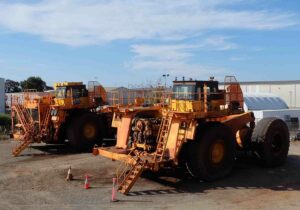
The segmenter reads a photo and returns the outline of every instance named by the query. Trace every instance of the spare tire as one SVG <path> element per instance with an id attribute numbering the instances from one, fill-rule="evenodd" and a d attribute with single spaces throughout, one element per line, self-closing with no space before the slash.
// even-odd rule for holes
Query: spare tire
<path id="1" fill-rule="evenodd" d="M 234 163 L 235 157 L 235 139 L 232 130 L 228 126 L 221 124 L 212 124 L 207 126 L 205 130 L 201 131 L 205 133 L 199 133 L 195 140 L 188 143 L 187 148 L 188 152 L 187 153 L 188 158 L 186 164 L 188 172 L 195 178 L 199 178 L 205 181 L 211 181 L 222 178 L 230 173 L 232 169 Z"/>
<path id="2" fill-rule="evenodd" d="M 286 124 L 283 120 L 276 118 L 264 118 L 258 122 L 253 132 L 252 136 L 252 140 L 254 147 L 255 152 L 257 153 L 259 157 L 263 162 L 264 166 L 271 167 L 282 165 L 285 161 L 287 157 L 289 149 L 290 142 L 289 137 L 289 130 Z"/>
<path id="3" fill-rule="evenodd" d="M 95 144 L 100 145 L 101 145 L 103 137 L 103 132 L 104 126 L 103 121 L 101 117 L 95 114 L 91 113 L 85 113 L 85 114 L 74 117 L 67 130 L 67 135 L 70 145 L 74 148 L 79 151 L 84 151 L 91 150 L 94 146 Z"/>

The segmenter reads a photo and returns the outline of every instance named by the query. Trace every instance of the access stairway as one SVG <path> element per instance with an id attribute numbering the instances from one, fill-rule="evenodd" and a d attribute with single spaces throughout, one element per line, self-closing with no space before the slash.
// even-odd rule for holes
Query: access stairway
<path id="1" fill-rule="evenodd" d="M 13 156 L 17 157 L 15 156 L 17 156 L 24 150 L 32 143 L 30 140 L 24 140 L 26 141 L 21 141 L 20 144 L 19 144 L 14 148 L 12 152 Z"/>
<path id="2" fill-rule="evenodd" d="M 145 162 L 144 162 L 140 159 L 138 159 L 135 164 L 128 169 L 123 170 L 123 172 L 119 178 L 118 176 L 118 183 L 120 183 L 118 187 L 118 191 L 123 194 L 127 195 L 137 180 L 139 178 L 145 167 Z"/>
<path id="3" fill-rule="evenodd" d="M 162 119 L 162 120 L 159 131 L 159 134 L 157 138 L 157 147 L 156 151 L 154 155 L 141 156 L 138 152 L 134 150 L 130 153 L 129 152 L 128 157 L 129 159 L 133 159 L 135 163 L 132 165 L 125 163 L 125 165 L 120 175 L 117 175 L 118 185 L 119 183 L 118 190 L 119 192 L 123 194 L 128 194 L 131 189 L 140 176 L 144 169 L 150 165 L 154 166 L 158 164 L 164 160 L 164 155 L 168 138 L 170 128 L 172 120 L 172 116 L 167 116 Z M 134 155 L 132 157 L 132 153 L 133 151 Z"/>
<path id="4" fill-rule="evenodd" d="M 51 107 L 48 107 L 46 111 L 43 118 L 41 119 L 43 119 L 41 123 L 40 130 L 40 136 L 41 134 L 40 139 L 41 139 L 46 136 L 48 135 L 49 124 L 51 120 Z"/>
<path id="5" fill-rule="evenodd" d="M 13 156 L 17 156 L 33 142 L 31 138 L 35 136 L 34 132 L 35 128 L 35 123 L 32 117 L 29 112 L 23 105 L 16 103 L 12 108 L 12 109 L 16 115 L 23 129 L 24 133 L 23 137 L 20 143 L 14 148 L 12 152 Z"/>

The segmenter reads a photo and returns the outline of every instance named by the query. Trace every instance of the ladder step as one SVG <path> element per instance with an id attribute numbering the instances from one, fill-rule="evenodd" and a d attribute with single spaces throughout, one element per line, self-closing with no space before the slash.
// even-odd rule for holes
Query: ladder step
<path id="1" fill-rule="evenodd" d="M 127 194 L 130 190 L 134 184 L 136 182 L 142 171 L 144 166 L 143 163 L 139 163 L 140 159 L 135 166 L 133 166 L 132 170 L 128 173 L 130 174 L 126 176 L 119 186 L 118 191 L 124 194 Z"/>
<path id="2" fill-rule="evenodd" d="M 15 104 L 13 108 L 15 111 L 19 121 L 21 123 L 25 133 L 26 133 L 23 138 L 23 143 L 22 143 L 14 149 L 12 153 L 13 153 L 14 156 L 18 156 L 24 149 L 26 149 L 31 142 L 27 139 L 30 138 L 30 134 L 34 129 L 35 124 L 33 119 L 30 113 L 29 112 L 23 105 L 19 104 Z"/>
<path id="3" fill-rule="evenodd" d="M 169 130 L 171 125 L 172 120 L 172 116 L 167 116 L 162 119 L 160 128 L 157 142 L 157 146 L 156 151 L 154 157 L 154 162 L 156 163 L 162 161 L 164 156 L 165 149 L 167 142 L 169 134 Z"/>
<path id="4" fill-rule="evenodd" d="M 14 149 L 12 153 L 13 153 L 14 156 L 18 156 L 24 149 L 26 149 L 31 142 L 29 141 L 25 141 L 25 142 L 21 144 L 21 145 Z"/>

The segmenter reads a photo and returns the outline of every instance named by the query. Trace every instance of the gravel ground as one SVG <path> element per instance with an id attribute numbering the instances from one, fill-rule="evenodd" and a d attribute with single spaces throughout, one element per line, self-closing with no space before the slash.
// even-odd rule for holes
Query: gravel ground
<path id="1" fill-rule="evenodd" d="M 162 175 L 155 178 L 147 173 L 135 184 L 129 197 L 117 193 L 118 202 L 110 202 L 113 175 L 119 163 L 108 160 L 99 156 L 95 157 L 90 154 L 75 154 L 68 151 L 63 147 L 55 146 L 38 145 L 26 150 L 20 157 L 15 158 L 10 155 L 13 141 L 0 141 L 0 209 L 37 209 L 49 209 L 53 210 L 70 209 L 76 209 L 80 210 L 87 209 L 176 209 L 300 209 L 300 142 L 292 142 L 287 163 L 283 166 L 278 168 L 263 168 L 252 159 L 244 158 L 238 160 L 231 175 L 223 180 L 211 183 L 205 183 L 189 179 L 183 175 L 177 176 L 168 176 Z M 70 182 L 64 181 L 70 164 L 73 169 L 74 181 Z M 87 173 L 91 178 L 90 182 L 92 189 L 84 190 L 84 177 Z"/>

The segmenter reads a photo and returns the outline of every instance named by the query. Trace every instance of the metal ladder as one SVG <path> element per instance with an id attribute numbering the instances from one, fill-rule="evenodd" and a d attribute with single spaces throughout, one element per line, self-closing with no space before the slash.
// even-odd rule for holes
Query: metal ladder
<path id="1" fill-rule="evenodd" d="M 32 143 L 32 142 L 31 138 L 33 137 L 34 125 L 34 121 L 28 110 L 24 108 L 21 104 L 15 104 L 13 108 L 15 111 L 17 115 L 18 119 L 21 124 L 23 129 L 24 129 L 25 134 L 22 139 L 20 144 L 19 144 L 14 148 L 12 152 L 13 156 L 17 156 Z"/>
<path id="2" fill-rule="evenodd" d="M 154 157 L 154 164 L 156 164 L 163 161 L 165 151 L 167 143 L 172 120 L 172 116 L 166 116 L 162 118 L 161 127 L 160 125 L 159 134 L 157 140 L 157 146 L 156 151 Z"/>
<path id="3" fill-rule="evenodd" d="M 120 177 L 118 177 L 118 183 L 120 183 L 118 187 L 118 191 L 123 194 L 127 195 L 133 186 L 140 176 L 144 169 L 145 165 L 145 163 L 140 159 L 138 159 L 134 165 L 130 167 L 129 171 L 128 168 L 124 170 L 123 171 Z"/>
<path id="4" fill-rule="evenodd" d="M 51 118 L 51 107 L 49 107 L 46 112 L 45 115 L 45 116 L 42 122 L 41 123 L 40 131 L 41 137 L 41 138 L 47 135 L 48 131 L 47 133 L 47 129 L 48 129 Z"/>
<path id="5" fill-rule="evenodd" d="M 23 107 L 23 106 L 19 104 L 15 104 L 13 108 L 14 109 L 21 124 L 24 130 L 24 132 L 26 132 L 30 130 L 34 123 L 34 121 L 32 117 L 28 111 L 28 110 Z"/>
<path id="6" fill-rule="evenodd" d="M 21 152 L 29 146 L 32 142 L 29 140 L 23 140 L 25 141 L 21 141 L 21 143 L 16 146 L 13 150 L 12 153 L 14 157 L 18 156 Z"/>
<path id="7" fill-rule="evenodd" d="M 182 146 L 186 139 L 186 136 L 187 128 L 183 128 L 185 129 L 179 129 L 178 131 L 176 145 L 175 152 L 177 158 L 178 156 L 178 154 L 180 150 L 182 147 Z"/>

